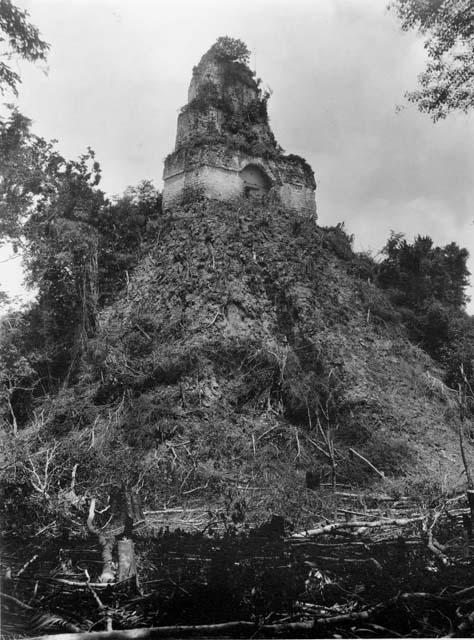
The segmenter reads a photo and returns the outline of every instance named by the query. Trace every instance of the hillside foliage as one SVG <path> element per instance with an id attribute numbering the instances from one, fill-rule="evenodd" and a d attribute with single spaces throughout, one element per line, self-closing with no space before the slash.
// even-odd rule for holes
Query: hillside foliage
<path id="1" fill-rule="evenodd" d="M 22 378 L 21 385 L 30 388 L 30 383 L 18 370 L 34 372 L 36 394 L 52 391 L 74 380 L 87 340 L 94 336 L 99 308 L 106 301 L 111 301 L 123 288 L 147 241 L 151 241 L 156 233 L 156 218 L 161 206 L 160 196 L 151 183 L 145 181 L 110 202 L 99 189 L 100 167 L 90 149 L 76 161 L 68 161 L 57 152 L 55 145 L 31 133 L 29 120 L 15 110 L 11 110 L 8 116 L 0 121 L 0 156 L 4 171 L 0 187 L 1 232 L 0 241 L 12 243 L 15 250 L 22 253 L 27 284 L 36 291 L 36 302 L 23 314 L 13 313 L 4 318 L 2 326 L 2 342 L 10 355 L 4 358 L 10 391 L 6 395 L 11 401 L 10 418 L 15 424 L 15 416 L 21 414 L 20 423 L 28 416 L 28 409 L 23 405 L 24 395 L 11 390 L 12 380 Z"/>
<path id="2" fill-rule="evenodd" d="M 361 277 L 370 268 L 385 272 L 384 285 L 400 295 L 404 281 L 395 267 L 398 248 L 393 248 L 386 265 L 377 266 L 356 255 L 342 226 L 320 229 L 310 220 L 300 220 L 274 203 L 243 200 L 233 203 L 189 202 L 172 214 L 157 213 L 159 198 L 147 182 L 97 211 L 104 225 L 88 222 L 98 238 L 99 290 L 96 323 L 82 343 L 72 372 L 72 352 L 65 353 L 63 369 L 52 386 L 46 371 L 51 362 L 39 329 L 44 321 L 40 304 L 5 321 L 2 353 L 12 370 L 11 382 L 3 381 L 4 455 L 14 463 L 3 474 L 5 520 L 24 528 L 84 515 L 84 496 L 94 495 L 105 505 L 110 488 L 125 482 L 150 508 L 196 501 L 213 509 L 226 500 L 235 517 L 257 523 L 277 512 L 303 525 L 310 513 L 321 508 L 319 492 L 306 489 L 307 476 L 321 488 L 335 481 L 363 486 L 374 482 L 374 471 L 350 451 L 354 449 L 389 477 L 409 474 L 416 456 L 433 482 L 438 472 L 428 447 L 445 446 L 455 415 L 443 397 L 433 391 L 426 369 L 441 377 L 429 357 L 410 343 L 402 326 L 406 319 L 381 288 Z M 136 252 L 120 262 L 122 232 L 136 243 Z M 75 499 L 69 491 L 72 469 L 77 468 Z M 405 438 L 404 425 L 410 423 L 416 440 Z M 36 514 L 32 525 L 22 519 L 24 510 Z M 11 439 L 14 417 L 19 437 Z"/>
<path id="3" fill-rule="evenodd" d="M 411 244 L 400 234 L 392 233 L 383 251 L 384 259 L 378 267 L 377 280 L 380 285 L 389 292 L 391 301 L 399 308 L 412 338 L 446 368 L 446 382 L 455 389 L 461 378 L 461 367 L 471 381 L 473 379 L 474 347 L 474 319 L 465 313 L 465 306 L 468 301 L 466 290 L 470 274 L 467 267 L 468 251 L 452 242 L 444 247 L 435 247 L 431 238 L 417 236 Z"/>

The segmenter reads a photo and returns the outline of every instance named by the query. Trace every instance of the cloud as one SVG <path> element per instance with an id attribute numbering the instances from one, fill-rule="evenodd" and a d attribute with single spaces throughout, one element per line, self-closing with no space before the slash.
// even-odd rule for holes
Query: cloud
<path id="1" fill-rule="evenodd" d="M 68 0 L 31 0 L 23 3 L 52 46 L 47 78 L 31 65 L 22 65 L 21 109 L 34 120 L 36 129 L 42 136 L 59 139 L 60 150 L 74 158 L 91 144 L 103 166 L 103 187 L 114 194 L 143 178 L 153 178 L 160 185 L 163 159 L 174 145 L 177 111 L 185 103 L 192 67 L 217 37 L 226 34 L 244 39 L 253 51 L 251 62 L 258 74 L 274 91 L 270 104 L 271 123 L 278 140 L 288 152 L 303 154 L 312 164 L 318 181 L 317 199 L 321 224 L 334 224 L 342 219 L 356 232 L 358 246 L 382 247 L 391 228 L 408 234 L 431 234 L 440 245 L 454 240 L 474 251 L 472 231 L 474 148 L 472 144 L 474 116 L 453 116 L 435 125 L 410 104 L 399 114 L 395 107 L 403 101 L 404 92 L 415 87 L 426 58 L 421 39 L 416 33 L 404 33 L 384 0 L 175 0 L 172 4 L 147 0 Z"/>

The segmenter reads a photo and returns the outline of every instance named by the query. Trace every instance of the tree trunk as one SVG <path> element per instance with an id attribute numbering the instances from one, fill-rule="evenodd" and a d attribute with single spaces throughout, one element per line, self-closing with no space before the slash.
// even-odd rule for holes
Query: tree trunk
<path id="1" fill-rule="evenodd" d="M 121 581 L 132 577 L 136 575 L 136 564 L 134 546 L 133 540 L 129 538 L 123 538 L 118 541 L 117 545 L 118 551 L 118 580 Z"/>
<path id="2" fill-rule="evenodd" d="M 115 571 L 113 559 L 114 538 L 108 538 L 103 535 L 99 535 L 99 541 L 101 545 L 102 549 L 102 572 L 99 579 L 100 582 L 108 583 L 109 582 L 114 582 L 115 578 Z"/>
<path id="3" fill-rule="evenodd" d="M 102 582 L 114 582 L 115 576 L 113 558 L 114 538 L 107 537 L 94 527 L 93 523 L 95 515 L 95 498 L 91 499 L 87 524 L 88 530 L 93 534 L 97 536 L 102 549 L 102 572 L 99 580 Z"/>
<path id="4" fill-rule="evenodd" d="M 133 538 L 133 526 L 144 519 L 138 494 L 128 491 L 124 485 L 121 490 L 122 494 L 122 511 L 124 519 L 124 530 L 122 535 L 118 542 L 118 581 L 124 580 L 136 575 L 136 563 Z"/>
<path id="5" fill-rule="evenodd" d="M 122 517 L 124 526 L 123 532 L 117 540 L 118 570 L 118 580 L 122 581 L 137 575 L 133 536 L 133 525 L 144 519 L 138 495 L 128 490 L 123 486 L 114 495 L 112 502 L 112 516 Z M 91 533 L 97 536 L 102 549 L 102 572 L 100 578 L 100 582 L 111 582 L 115 580 L 115 568 L 113 558 L 113 553 L 116 540 L 115 536 L 108 536 L 97 529 L 93 524 L 95 513 L 95 499 L 91 499 L 87 527 Z"/>

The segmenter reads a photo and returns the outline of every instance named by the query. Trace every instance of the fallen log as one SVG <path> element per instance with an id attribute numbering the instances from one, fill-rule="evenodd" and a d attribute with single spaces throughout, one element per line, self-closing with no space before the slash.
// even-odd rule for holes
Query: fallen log
<path id="1" fill-rule="evenodd" d="M 12 602 L 21 608 L 26 610 L 35 611 L 34 607 L 31 606 L 27 604 L 8 594 L 2 593 L 0 593 L 0 599 L 4 599 L 3 600 L 8 602 L 8 601 Z"/>
<path id="2" fill-rule="evenodd" d="M 34 640 L 146 640 L 156 638 L 165 638 L 170 637 L 179 638 L 184 637 L 214 635 L 218 637 L 225 633 L 244 633 L 249 636 L 254 634 L 258 627 L 255 623 L 246 621 L 234 621 L 225 623 L 206 625 L 184 626 L 186 625 L 143 628 L 129 630 L 106 632 L 94 632 L 59 634 L 55 635 L 41 636 L 31 639 Z M 313 621 L 304 624 L 300 629 L 312 629 Z"/>
<path id="3" fill-rule="evenodd" d="M 89 583 L 85 581 L 74 580 L 70 580 L 61 578 L 47 578 L 48 582 L 53 582 L 69 586 L 87 588 L 88 584 L 94 588 L 102 588 L 104 589 L 116 586 L 116 585 L 120 583 L 116 582 L 107 583 L 105 582 Z"/>
<path id="4" fill-rule="evenodd" d="M 313 537 L 326 534 L 331 533 L 340 529 L 360 529 L 381 527 L 388 526 L 405 526 L 412 523 L 421 521 L 424 519 L 423 515 L 411 518 L 395 519 L 383 519 L 369 522 L 359 521 L 337 522 L 317 528 L 308 530 L 303 532 L 299 532 L 292 535 L 289 540 L 309 537 Z"/>
<path id="5" fill-rule="evenodd" d="M 322 631 L 328 627 L 370 620 L 372 616 L 379 614 L 389 607 L 401 602 L 426 599 L 440 603 L 449 603 L 453 601 L 448 597 L 440 596 L 424 592 L 415 592 L 411 593 L 403 593 L 359 611 L 354 611 L 333 616 L 321 617 L 299 622 L 290 622 L 260 625 L 249 621 L 234 621 L 225 623 L 204 625 L 186 625 L 155 627 L 116 631 L 112 631 L 73 633 L 39 636 L 30 640 L 152 640 L 156 638 L 173 638 L 219 636 L 226 634 L 234 634 L 245 637 L 251 637 L 257 634 L 270 637 L 306 632 L 314 630 Z"/>

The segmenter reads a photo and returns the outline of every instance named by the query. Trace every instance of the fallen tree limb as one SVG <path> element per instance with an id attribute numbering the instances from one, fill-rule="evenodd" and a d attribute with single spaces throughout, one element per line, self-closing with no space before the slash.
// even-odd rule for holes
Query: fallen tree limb
<path id="1" fill-rule="evenodd" d="M 350 452 L 355 455 L 364 462 L 371 468 L 383 479 L 385 479 L 385 474 L 377 468 L 366 458 L 361 454 L 354 449 L 353 448 L 349 448 Z"/>
<path id="2" fill-rule="evenodd" d="M 55 582 L 66 585 L 71 586 L 86 588 L 90 586 L 94 588 L 104 588 L 117 586 L 118 582 L 107 583 L 103 582 L 91 583 L 93 582 L 87 583 L 86 581 L 72 580 L 65 579 L 61 578 L 46 578 L 50 582 Z"/>
<path id="3" fill-rule="evenodd" d="M 38 558 L 38 554 L 34 554 L 33 557 L 28 560 L 22 567 L 19 571 L 16 576 L 16 578 L 20 577 L 31 564 Z"/>
<path id="4" fill-rule="evenodd" d="M 98 605 L 99 611 L 103 613 L 105 617 L 106 627 L 107 632 L 111 632 L 113 630 L 112 623 L 112 619 L 110 614 L 110 610 L 105 606 L 90 583 L 90 577 L 87 571 L 85 571 L 86 576 L 87 580 L 87 586 L 93 597 Z"/>
<path id="5" fill-rule="evenodd" d="M 21 608 L 25 609 L 26 610 L 34 611 L 34 607 L 31 606 L 21 601 L 14 597 L 4 593 L 0 593 L 0 598 L 3 600 L 10 601 L 14 603 Z"/>
<path id="6" fill-rule="evenodd" d="M 307 632 L 313 630 L 320 631 L 328 627 L 343 624 L 364 621 L 368 621 L 371 617 L 400 602 L 428 599 L 437 602 L 451 602 L 450 598 L 439 596 L 424 592 L 415 592 L 413 593 L 403 593 L 383 602 L 368 607 L 364 610 L 331 616 L 317 618 L 307 621 L 258 625 L 249 621 L 235 621 L 217 624 L 186 626 L 187 625 L 155 627 L 106 632 L 93 632 L 58 634 L 51 636 L 39 636 L 31 640 L 145 640 L 157 638 L 173 638 L 217 636 L 218 637 L 225 633 L 236 634 L 246 637 L 250 637 L 257 633 L 269 637 L 273 637 L 285 634 Z"/>
<path id="7" fill-rule="evenodd" d="M 364 558 L 355 558 L 341 557 L 325 556 L 317 554 L 313 556 L 315 560 L 329 562 L 335 562 L 341 564 L 367 565 L 371 566 L 377 570 L 377 571 L 382 572 L 382 567 L 378 561 L 374 557 Z M 318 565 L 314 562 L 307 562 L 305 563 L 315 567 Z"/>
<path id="8" fill-rule="evenodd" d="M 73 633 L 43 636 L 39 636 L 33 640 L 139 640 L 168 637 L 172 637 L 176 638 L 193 635 L 198 636 L 212 635 L 219 636 L 226 632 L 240 633 L 244 632 L 250 636 L 259 628 L 252 622 L 236 621 L 226 623 L 207 625 L 185 626 L 170 626 L 145 628 L 107 632 L 87 632 L 77 634 Z M 304 627 L 311 629 L 313 624 L 311 620 L 310 626 Z"/>
<path id="9" fill-rule="evenodd" d="M 445 548 L 437 542 L 433 535 L 433 530 L 435 526 L 441 515 L 441 511 L 435 512 L 435 514 L 429 527 L 427 521 L 423 521 L 423 529 L 424 535 L 426 539 L 426 543 L 428 548 L 438 559 L 442 564 L 446 566 L 450 563 L 450 559 L 446 556 L 444 552 Z"/>
<path id="10" fill-rule="evenodd" d="M 360 521 L 338 522 L 302 532 L 295 533 L 288 539 L 298 539 L 317 536 L 331 533 L 340 529 L 358 529 L 373 528 L 387 526 L 404 526 L 415 522 L 419 522 L 423 520 L 423 515 L 412 518 L 379 520 L 377 521 L 366 522 Z"/>

